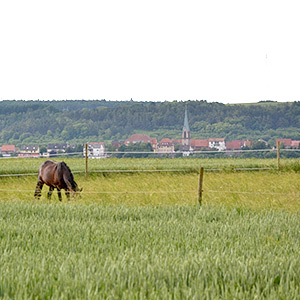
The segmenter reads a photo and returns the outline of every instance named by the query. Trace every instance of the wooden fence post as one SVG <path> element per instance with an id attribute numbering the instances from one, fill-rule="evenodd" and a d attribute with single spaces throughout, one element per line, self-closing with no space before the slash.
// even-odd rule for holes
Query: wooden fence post
<path id="1" fill-rule="evenodd" d="M 279 171 L 280 168 L 280 141 L 277 141 L 277 167 Z"/>
<path id="2" fill-rule="evenodd" d="M 202 204 L 202 200 L 203 186 L 203 182 L 204 168 L 202 167 L 200 167 L 199 174 L 198 192 L 198 202 L 201 207 Z"/>
<path id="3" fill-rule="evenodd" d="M 88 173 L 88 145 L 86 142 L 85 147 L 85 174 L 87 177 Z"/>

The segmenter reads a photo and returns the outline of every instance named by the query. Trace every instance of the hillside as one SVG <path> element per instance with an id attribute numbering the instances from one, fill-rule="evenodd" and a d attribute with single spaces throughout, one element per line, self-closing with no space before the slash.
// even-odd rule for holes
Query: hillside
<path id="1" fill-rule="evenodd" d="M 228 140 L 237 139 L 257 139 L 261 138 L 273 144 L 276 138 L 285 138 L 300 139 L 300 102 L 281 103 L 273 102 L 265 102 L 253 104 L 245 104 L 227 105 L 219 103 L 209 103 L 205 101 L 171 102 L 146 102 L 93 100 L 87 101 L 81 100 L 69 101 L 0 101 L 0 144 L 8 143 L 18 145 L 32 143 L 46 144 L 50 142 L 75 142 L 123 140 L 135 132 L 142 132 L 159 139 L 163 137 L 180 138 L 185 109 L 187 105 L 192 138 L 224 137 Z"/>

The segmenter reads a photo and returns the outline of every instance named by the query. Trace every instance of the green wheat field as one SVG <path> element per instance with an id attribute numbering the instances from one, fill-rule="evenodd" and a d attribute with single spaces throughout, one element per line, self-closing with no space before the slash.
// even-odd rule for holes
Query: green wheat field
<path id="1" fill-rule="evenodd" d="M 0 299 L 300 299 L 300 160 L 281 160 L 281 170 L 277 170 L 276 160 L 240 159 L 123 159 L 89 160 L 89 176 L 84 175 L 85 164 L 83 159 L 64 159 L 74 173 L 75 180 L 83 190 L 81 197 L 68 201 L 64 195 L 61 204 L 55 191 L 51 200 L 46 199 L 48 188 L 44 187 L 41 201 L 33 198 L 37 175 L 0 177 Z M 1 159 L 0 164 L 0 175 L 36 173 L 43 159 Z M 202 207 L 197 203 L 198 173 L 200 166 L 205 166 Z M 260 171 L 242 171 L 238 168 L 268 168 Z M 140 172 L 117 172 L 121 170 L 140 170 Z M 110 170 L 115 172 L 94 172 L 92 171 Z M 149 169 L 156 172 L 141 172 Z"/>

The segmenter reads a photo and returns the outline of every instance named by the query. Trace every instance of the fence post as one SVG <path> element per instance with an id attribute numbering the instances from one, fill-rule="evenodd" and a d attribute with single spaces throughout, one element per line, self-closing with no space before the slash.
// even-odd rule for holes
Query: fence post
<path id="1" fill-rule="evenodd" d="M 85 174 L 87 177 L 88 173 L 88 145 L 86 142 L 85 147 Z"/>
<path id="2" fill-rule="evenodd" d="M 277 141 L 277 167 L 279 171 L 280 168 L 280 141 Z"/>
<path id="3" fill-rule="evenodd" d="M 203 182 L 204 168 L 202 167 L 200 167 L 199 174 L 198 192 L 198 202 L 201 207 L 202 204 L 202 198 L 203 186 Z"/>

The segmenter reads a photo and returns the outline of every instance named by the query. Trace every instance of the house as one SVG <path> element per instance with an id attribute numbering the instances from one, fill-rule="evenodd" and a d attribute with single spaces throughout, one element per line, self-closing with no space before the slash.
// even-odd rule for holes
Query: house
<path id="1" fill-rule="evenodd" d="M 38 158 L 40 155 L 40 149 L 38 145 L 22 145 L 18 154 L 18 157 L 34 157 Z"/>
<path id="2" fill-rule="evenodd" d="M 119 151 L 117 150 L 121 147 L 120 146 L 124 144 L 124 141 L 112 141 L 111 144 L 112 148 L 116 150 L 114 151 Z"/>
<path id="3" fill-rule="evenodd" d="M 1 148 L 1 152 L 2 156 L 6 157 L 10 157 L 12 154 L 16 153 L 17 150 L 15 145 L 2 145 Z"/>
<path id="4" fill-rule="evenodd" d="M 94 158 L 98 159 L 102 158 L 106 158 L 107 156 L 105 152 L 106 149 L 105 148 L 104 142 L 88 142 L 87 145 L 87 154 L 88 158 Z M 85 155 L 85 147 L 83 151 L 84 153 L 84 157 Z"/>
<path id="5" fill-rule="evenodd" d="M 159 153 L 171 153 L 175 152 L 175 149 L 174 144 L 171 139 L 167 138 L 163 138 L 156 146 L 156 148 L 154 152 Z"/>
<path id="6" fill-rule="evenodd" d="M 65 143 L 52 143 L 47 145 L 47 152 L 53 154 L 61 153 L 65 153 L 67 148 L 68 148 L 68 145 Z"/>
<path id="7" fill-rule="evenodd" d="M 239 150 L 244 147 L 249 147 L 251 146 L 251 142 L 247 140 L 248 141 L 242 140 L 234 140 L 232 141 L 226 142 L 226 150 Z"/>
<path id="8" fill-rule="evenodd" d="M 148 135 L 142 134 L 133 134 L 133 135 L 129 137 L 129 138 L 124 141 L 124 144 L 127 145 L 131 143 L 133 144 L 140 143 L 151 143 L 151 139 Z"/>
<path id="9" fill-rule="evenodd" d="M 209 140 L 207 139 L 191 139 L 191 147 L 192 147 L 194 151 L 209 150 Z"/>
<path id="10" fill-rule="evenodd" d="M 174 146 L 174 150 L 177 151 L 181 148 L 182 143 L 182 139 L 171 139 L 172 143 Z"/>
<path id="11" fill-rule="evenodd" d="M 134 134 L 127 139 L 124 142 L 125 145 L 140 143 L 150 143 L 153 149 L 155 150 L 157 142 L 157 139 L 155 138 L 151 138 L 147 135 L 143 134 Z"/>
<path id="12" fill-rule="evenodd" d="M 292 140 L 290 139 L 276 139 L 276 146 L 278 142 L 286 148 L 291 148 L 292 146 Z"/>
<path id="13" fill-rule="evenodd" d="M 153 150 L 155 151 L 157 146 L 157 138 L 151 138 L 150 144 L 151 144 Z"/>
<path id="14" fill-rule="evenodd" d="M 292 140 L 291 147 L 294 148 L 300 148 L 300 141 L 298 140 Z"/>
<path id="15" fill-rule="evenodd" d="M 300 142 L 300 141 L 296 140 L 288 139 L 276 139 L 276 146 L 278 142 L 286 148 L 299 148 Z"/>
<path id="16" fill-rule="evenodd" d="M 172 139 L 172 143 L 175 145 L 173 146 L 180 145 L 182 144 L 182 140 L 180 139 Z"/>
<path id="17" fill-rule="evenodd" d="M 219 151 L 224 151 L 226 149 L 225 140 L 224 138 L 211 138 L 207 141 L 209 141 L 209 148 L 212 149 L 214 148 L 218 150 Z"/>

